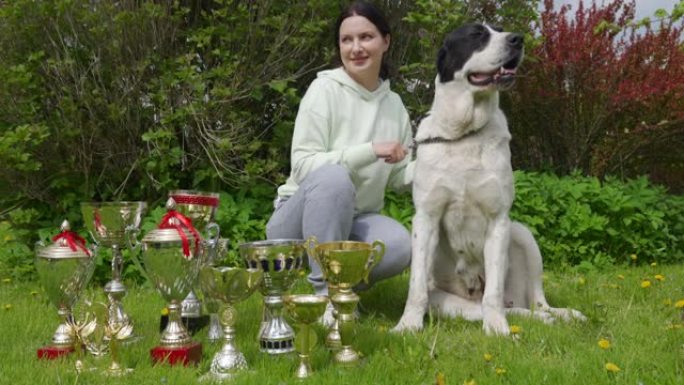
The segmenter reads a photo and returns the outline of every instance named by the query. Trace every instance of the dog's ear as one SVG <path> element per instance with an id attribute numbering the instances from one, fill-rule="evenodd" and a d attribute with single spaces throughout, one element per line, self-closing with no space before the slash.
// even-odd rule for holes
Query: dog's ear
<path id="1" fill-rule="evenodd" d="M 454 75 L 453 72 L 449 73 L 446 69 L 446 63 L 447 51 L 445 47 L 441 47 L 438 53 L 437 60 L 437 68 L 439 77 L 439 81 L 443 83 L 453 80 Z"/>

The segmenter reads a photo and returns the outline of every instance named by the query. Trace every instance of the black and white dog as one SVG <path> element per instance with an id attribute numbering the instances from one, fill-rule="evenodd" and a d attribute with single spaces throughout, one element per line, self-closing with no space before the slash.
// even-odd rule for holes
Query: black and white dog
<path id="1" fill-rule="evenodd" d="M 534 237 L 525 226 L 508 218 L 514 197 L 514 185 L 509 146 L 510 136 L 505 116 L 499 107 L 499 90 L 510 87 L 515 79 L 516 70 L 523 57 L 523 36 L 483 24 L 468 24 L 448 34 L 438 56 L 434 99 L 429 116 L 422 120 L 416 136 L 417 156 L 413 188 L 413 196 L 416 212 L 413 221 L 413 239 L 410 283 L 408 297 L 403 315 L 394 331 L 422 329 L 424 316 L 429 306 L 444 315 L 463 317 L 470 320 L 483 320 L 483 328 L 487 334 L 509 335 L 509 327 L 505 315 L 509 313 L 528 314 L 550 323 L 557 317 L 586 319 L 580 312 L 570 309 L 551 308 L 547 302 L 542 285 L 542 258 Z"/>

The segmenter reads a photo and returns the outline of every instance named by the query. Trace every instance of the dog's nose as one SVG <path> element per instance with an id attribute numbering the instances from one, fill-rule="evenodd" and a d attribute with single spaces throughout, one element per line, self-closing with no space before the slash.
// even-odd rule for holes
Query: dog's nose
<path id="1" fill-rule="evenodd" d="M 518 49 L 522 48 L 524 39 L 522 34 L 516 33 L 512 33 L 507 36 L 507 41 L 510 46 Z"/>

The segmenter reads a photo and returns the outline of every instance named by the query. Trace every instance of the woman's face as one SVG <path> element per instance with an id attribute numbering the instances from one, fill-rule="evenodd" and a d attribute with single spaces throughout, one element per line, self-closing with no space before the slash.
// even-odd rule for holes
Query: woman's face
<path id="1" fill-rule="evenodd" d="M 340 26 L 339 41 L 340 56 L 345 70 L 353 79 L 370 90 L 377 88 L 383 54 L 388 50 L 390 42 L 389 36 L 384 37 L 373 23 L 363 16 L 353 15 L 343 20 Z"/>

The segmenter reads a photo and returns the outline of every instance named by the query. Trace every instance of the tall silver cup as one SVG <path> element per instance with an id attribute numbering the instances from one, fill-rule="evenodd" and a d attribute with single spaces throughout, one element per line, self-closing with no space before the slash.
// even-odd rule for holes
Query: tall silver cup
<path id="1" fill-rule="evenodd" d="M 260 290 L 264 298 L 264 305 L 262 323 L 259 333 L 260 351 L 271 354 L 280 354 L 294 351 L 294 343 L 295 333 L 283 316 L 283 295 L 291 288 L 303 266 L 303 259 L 305 255 L 305 249 L 304 240 L 294 239 L 277 239 L 244 243 L 239 246 L 240 254 L 250 268 L 257 268 L 263 270 L 264 277 Z"/>
<path id="2" fill-rule="evenodd" d="M 81 209 L 85 225 L 98 245 L 112 250 L 111 272 L 111 280 L 105 284 L 104 289 L 109 301 L 109 314 L 107 318 L 110 327 L 115 328 L 119 325 L 126 324 L 133 325 L 132 321 L 124 309 L 121 302 L 127 290 L 121 278 L 124 261 L 120 250 L 126 243 L 126 230 L 139 228 L 147 207 L 147 203 L 140 201 L 123 201 L 119 202 L 81 202 Z"/>
<path id="3" fill-rule="evenodd" d="M 86 248 L 85 241 L 70 231 L 69 222 L 63 221 L 61 228 L 61 233 L 54 238 L 54 243 L 47 245 L 41 242 L 36 244 L 35 264 L 39 279 L 50 301 L 57 307 L 59 316 L 64 320 L 58 327 L 52 338 L 52 347 L 39 350 L 38 354 L 39 358 L 52 358 L 71 350 L 75 342 L 69 325 L 73 323 L 72 308 L 82 290 L 90 280 L 94 271 L 96 248 Z"/>

